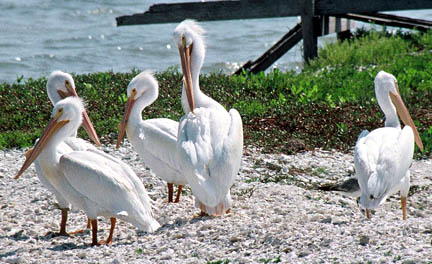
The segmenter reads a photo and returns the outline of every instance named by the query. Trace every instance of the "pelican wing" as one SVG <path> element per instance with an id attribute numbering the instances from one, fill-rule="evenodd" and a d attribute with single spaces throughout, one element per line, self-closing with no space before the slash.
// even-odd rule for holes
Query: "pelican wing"
<path id="1" fill-rule="evenodd" d="M 89 151 L 76 151 L 63 155 L 60 160 L 60 166 L 67 180 L 75 190 L 98 207 L 98 212 L 108 212 L 114 215 L 122 216 L 135 215 L 135 210 L 143 210 L 151 213 L 151 206 L 146 192 L 144 187 L 130 167 L 118 160 L 98 150 L 93 150 Z"/>
<path id="2" fill-rule="evenodd" d="M 134 148 L 139 154 L 145 165 L 151 169 L 155 174 L 168 182 L 179 184 L 185 184 L 186 180 L 181 171 L 181 166 L 179 161 L 176 147 L 177 143 L 178 122 L 164 118 L 159 118 L 155 119 L 151 119 L 140 122 L 133 134 L 129 135 L 128 136 Z"/>
<path id="3" fill-rule="evenodd" d="M 240 168 L 243 148 L 243 130 L 242 121 L 241 117 L 239 113 L 236 109 L 231 109 L 229 113 L 231 120 L 231 124 L 228 133 L 223 140 L 222 150 L 220 155 L 215 155 L 215 159 L 212 163 L 210 169 L 215 170 L 221 169 L 220 173 L 226 175 L 227 179 L 226 179 L 230 186 L 232 185 L 238 172 Z"/>
<path id="4" fill-rule="evenodd" d="M 395 187 L 398 187 L 405 176 L 412 162 L 414 150 L 414 134 L 412 128 L 406 125 L 403 130 L 388 128 L 385 128 L 393 130 L 383 138 L 383 142 L 381 146 L 377 166 L 377 173 L 376 184 L 374 178 L 369 180 L 369 188 L 375 190 L 374 196 L 379 197 L 385 193 L 391 194 Z"/>
<path id="5" fill-rule="evenodd" d="M 366 140 L 369 133 L 367 130 L 363 130 L 359 136 L 356 143 L 354 154 L 354 159 L 356 176 L 360 185 L 361 189 L 364 189 L 366 185 L 372 170 L 372 167 L 374 167 L 374 157 L 371 157 L 371 160 L 369 160 L 369 154 L 374 152 L 375 148 L 375 144 L 371 144 L 369 141 L 369 145 L 366 144 Z"/>
<path id="6" fill-rule="evenodd" d="M 356 145 L 355 159 L 356 171 L 359 178 L 359 182 L 364 196 L 363 198 L 367 207 L 372 208 L 378 206 L 389 195 L 393 192 L 398 190 L 399 185 L 406 175 L 412 160 L 414 148 L 414 135 L 412 130 L 408 125 L 402 130 L 395 128 L 388 127 L 376 129 L 358 141 Z"/>
<path id="7" fill-rule="evenodd" d="M 179 125 L 178 146 L 180 158 L 184 164 L 184 172 L 194 194 L 200 201 L 209 206 L 216 206 L 226 195 L 234 180 L 240 166 L 240 161 L 243 143 L 243 133 L 241 120 L 240 116 L 236 110 L 231 110 L 229 114 L 225 111 L 207 108 L 196 108 L 194 112 L 186 115 L 182 118 Z"/>

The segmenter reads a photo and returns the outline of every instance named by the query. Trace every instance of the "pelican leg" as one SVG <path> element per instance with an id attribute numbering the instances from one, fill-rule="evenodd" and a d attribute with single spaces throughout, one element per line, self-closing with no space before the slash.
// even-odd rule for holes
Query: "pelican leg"
<path id="1" fill-rule="evenodd" d="M 87 217 L 87 225 L 86 229 L 90 229 L 91 227 L 91 222 L 90 218 Z"/>
<path id="2" fill-rule="evenodd" d="M 407 197 L 405 197 L 401 196 L 401 203 L 403 218 L 403 220 L 406 220 L 407 216 L 407 210 L 406 205 L 407 201 Z"/>
<path id="3" fill-rule="evenodd" d="M 201 211 L 199 215 L 201 217 L 205 216 L 209 216 L 209 214 L 207 214 L 205 205 L 199 201 L 198 202 L 199 206 Z"/>
<path id="4" fill-rule="evenodd" d="M 93 219 L 91 220 L 92 232 L 92 242 L 91 246 L 100 246 L 100 245 L 97 240 L 97 219 Z"/>
<path id="5" fill-rule="evenodd" d="M 371 219 L 371 213 L 370 209 L 366 209 L 366 217 L 369 219 Z"/>
<path id="6" fill-rule="evenodd" d="M 181 194 L 183 187 L 183 185 L 178 185 L 178 188 L 176 198 L 174 202 L 177 203 L 179 203 Z"/>
<path id="7" fill-rule="evenodd" d="M 173 201 L 173 183 L 167 183 L 168 189 L 168 203 L 172 203 Z"/>
<path id="8" fill-rule="evenodd" d="M 112 218 L 114 217 L 110 218 L 111 223 L 110 232 L 108 237 L 106 241 L 101 241 L 100 240 L 99 245 L 110 245 L 112 244 L 113 234 L 115 228 L 116 222 L 116 218 Z"/>
<path id="9" fill-rule="evenodd" d="M 108 237 L 106 241 L 105 240 L 105 244 L 109 244 L 108 245 L 112 244 L 113 234 L 115 228 L 116 222 L 116 218 L 110 218 L 111 223 L 110 232 Z"/>
<path id="10" fill-rule="evenodd" d="M 69 235 L 66 231 L 66 226 L 68 214 L 68 208 L 61 208 L 62 216 L 61 218 L 60 231 L 58 234 L 58 236 L 69 236 Z"/>

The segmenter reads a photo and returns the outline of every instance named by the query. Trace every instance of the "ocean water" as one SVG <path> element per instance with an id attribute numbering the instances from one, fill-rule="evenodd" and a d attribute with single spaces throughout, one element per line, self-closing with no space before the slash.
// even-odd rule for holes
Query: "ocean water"
<path id="1" fill-rule="evenodd" d="M 172 32 L 178 23 L 116 27 L 115 17 L 146 11 L 152 3 L 183 2 L 184 0 L 135 1 L 131 0 L 18 0 L 0 0 L 0 82 L 14 82 L 18 77 L 33 78 L 44 76 L 57 69 L 73 73 L 87 73 L 101 71 L 125 72 L 135 68 L 162 71 L 172 66 L 179 67 L 179 56 L 172 39 Z M 201 22 L 202 26 L 206 29 L 207 52 L 203 72 L 220 71 L 230 73 L 247 61 L 258 57 L 300 20 L 297 16 L 284 18 Z M 301 69 L 302 61 L 301 45 L 298 45 L 273 65 L 283 70 L 293 69 L 297 70 Z M 432 18 L 432 10 L 394 12 L 397 14 L 426 19 Z M 320 45 L 335 40 L 334 34 L 320 39 Z"/>

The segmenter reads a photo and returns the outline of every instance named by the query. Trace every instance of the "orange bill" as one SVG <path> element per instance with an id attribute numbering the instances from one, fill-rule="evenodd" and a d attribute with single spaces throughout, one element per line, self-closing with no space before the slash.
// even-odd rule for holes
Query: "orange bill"
<path id="1" fill-rule="evenodd" d="M 98 136 L 92 124 L 86 111 L 85 109 L 82 114 L 83 118 L 82 126 L 85 130 L 91 139 L 97 146 L 101 146 Z"/>
<path id="2" fill-rule="evenodd" d="M 404 124 L 410 126 L 413 130 L 415 138 L 415 142 L 422 152 L 424 150 L 423 145 L 420 137 L 416 127 L 401 97 L 399 93 L 396 94 L 392 92 L 389 92 L 391 100 L 395 106 L 398 114 Z M 399 90 L 397 84 L 396 82 L 396 89 Z"/>
<path id="3" fill-rule="evenodd" d="M 78 96 L 78 93 L 77 95 L 76 91 L 69 82 L 66 82 L 65 85 L 67 92 L 65 92 L 61 90 L 57 90 L 57 92 L 59 95 L 61 99 L 63 99 L 70 96 Z"/>
<path id="4" fill-rule="evenodd" d="M 192 45 L 189 46 L 191 47 L 186 47 L 186 42 L 184 36 L 182 39 L 182 47 L 179 47 L 179 51 L 181 60 L 182 69 L 184 77 L 184 81 L 185 89 L 189 105 L 191 111 L 192 113 L 194 109 L 193 90 L 191 71 L 191 60 L 190 56 L 192 51 Z"/>
<path id="5" fill-rule="evenodd" d="M 97 134 L 94 128 L 86 111 L 84 109 L 83 116 L 83 121 L 82 125 L 92 141 L 98 146 L 101 146 L 101 144 Z M 65 82 L 65 86 L 68 92 L 65 92 L 61 90 L 57 90 L 57 92 L 62 99 L 63 99 L 70 96 L 75 96 L 79 97 L 75 90 L 69 82 Z"/>
<path id="6" fill-rule="evenodd" d="M 118 149 L 121 143 L 124 136 L 126 127 L 131 111 L 136 100 L 134 99 L 136 94 L 136 90 L 134 89 L 133 89 L 129 98 L 128 99 L 126 106 L 125 112 L 121 123 L 119 125 L 119 132 L 116 147 L 116 149 Z"/>
<path id="7" fill-rule="evenodd" d="M 57 120 L 60 115 L 56 114 L 50 121 L 44 131 L 38 142 L 36 144 L 33 149 L 27 156 L 25 161 L 20 170 L 15 177 L 15 179 L 18 179 L 24 172 L 33 162 L 38 156 L 45 146 L 60 128 L 61 128 L 69 122 L 69 120 L 67 120 L 57 121 Z"/>

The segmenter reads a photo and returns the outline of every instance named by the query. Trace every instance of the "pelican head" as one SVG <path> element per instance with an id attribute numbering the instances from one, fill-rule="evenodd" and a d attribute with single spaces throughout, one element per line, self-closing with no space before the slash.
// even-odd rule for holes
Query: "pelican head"
<path id="1" fill-rule="evenodd" d="M 404 124 L 412 128 L 415 136 L 415 142 L 422 152 L 423 150 L 423 145 L 420 137 L 412 119 L 400 95 L 397 80 L 393 75 L 383 71 L 380 71 L 377 75 L 374 81 L 375 85 L 375 91 L 377 100 L 380 107 L 384 113 L 386 117 L 385 125 L 392 127 L 400 127 L 396 114 L 397 113 Z"/>
<path id="2" fill-rule="evenodd" d="M 53 105 L 54 105 L 61 100 L 67 97 L 72 96 L 77 96 L 75 84 L 72 76 L 68 73 L 63 72 L 58 70 L 51 73 L 48 78 L 47 85 L 47 90 L 48 96 Z"/>
<path id="3" fill-rule="evenodd" d="M 158 84 L 156 79 L 150 71 L 144 71 L 139 74 L 131 80 L 127 88 L 127 92 L 128 100 L 126 104 L 126 109 L 122 121 L 119 125 L 119 133 L 117 141 L 116 148 L 118 149 L 124 136 L 126 127 L 132 110 L 135 104 L 138 99 L 143 98 L 143 102 L 144 104 L 140 110 L 140 113 L 144 107 L 151 104 L 157 99 L 158 95 Z"/>
<path id="4" fill-rule="evenodd" d="M 67 97 L 74 96 L 78 96 L 73 78 L 70 74 L 60 71 L 54 71 L 49 75 L 47 83 L 47 90 L 48 96 L 52 104 L 54 105 L 61 100 Z M 84 121 L 82 125 L 85 130 L 94 143 L 98 146 L 101 146 L 99 139 L 86 111 L 84 109 L 83 114 Z"/>
<path id="5" fill-rule="evenodd" d="M 192 20 L 185 20 L 178 25 L 174 31 L 173 35 L 174 41 L 177 46 L 179 51 L 184 79 L 184 84 L 190 110 L 193 112 L 194 107 L 193 90 L 193 78 L 198 78 L 199 72 L 204 60 L 205 54 L 205 47 L 203 38 L 203 34 L 205 33 L 204 29 Z"/>
<path id="6" fill-rule="evenodd" d="M 366 210 L 376 209 L 379 205 L 385 201 L 391 190 L 390 186 L 386 186 L 387 182 L 383 181 L 381 176 L 380 178 L 377 173 L 373 173 L 366 184 L 363 188 L 362 193 L 360 197 L 360 203 Z"/>
<path id="7" fill-rule="evenodd" d="M 84 109 L 83 103 L 81 99 L 77 97 L 68 97 L 55 104 L 50 121 L 29 155 L 27 155 L 25 162 L 16 176 L 15 179 L 19 178 L 38 156 L 45 147 L 51 142 L 55 145 L 61 142 L 65 138 L 76 132 L 76 131 L 83 121 L 82 113 Z"/>

